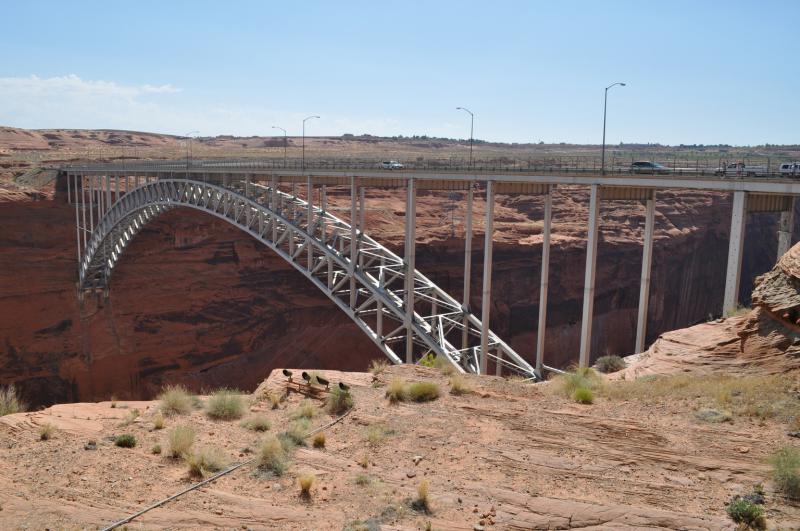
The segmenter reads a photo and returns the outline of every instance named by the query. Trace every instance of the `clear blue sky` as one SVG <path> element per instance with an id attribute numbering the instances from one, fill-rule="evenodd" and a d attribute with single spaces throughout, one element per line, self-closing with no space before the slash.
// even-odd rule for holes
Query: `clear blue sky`
<path id="1" fill-rule="evenodd" d="M 460 105 L 475 111 L 475 137 L 494 141 L 599 143 L 602 135 L 603 87 L 618 80 L 629 84 L 609 91 L 608 141 L 679 143 L 800 143 L 800 1 L 539 2 L 403 1 L 206 2 L 152 1 L 119 2 L 13 0 L 3 4 L 3 29 L 0 33 L 0 125 L 36 128 L 121 128 L 183 134 L 196 129 L 202 134 L 271 135 L 278 124 L 299 135 L 301 118 L 316 113 L 323 117 L 308 124 L 308 135 L 369 134 L 468 137 L 468 116 L 454 109 Z"/>

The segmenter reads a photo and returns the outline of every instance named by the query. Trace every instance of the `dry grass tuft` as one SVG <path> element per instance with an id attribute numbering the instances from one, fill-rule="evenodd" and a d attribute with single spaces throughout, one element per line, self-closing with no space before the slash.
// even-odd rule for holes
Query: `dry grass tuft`
<path id="1" fill-rule="evenodd" d="M 267 431 L 271 428 L 271 424 L 267 417 L 263 415 L 257 415 L 244 420 L 241 422 L 241 426 L 249 430 L 259 432 L 263 432 Z"/>
<path id="2" fill-rule="evenodd" d="M 405 393 L 408 398 L 409 399 L 415 402 L 425 402 L 434 400 L 440 396 L 441 392 L 437 383 L 426 381 L 421 381 L 419 382 L 414 382 L 408 385 Z"/>
<path id="3" fill-rule="evenodd" d="M 326 436 L 324 432 L 320 432 L 316 434 L 315 434 L 313 438 L 313 447 L 316 448 L 324 448 L 326 444 Z"/>
<path id="4" fill-rule="evenodd" d="M 46 441 L 52 438 L 56 430 L 54 426 L 49 423 L 45 423 L 39 427 L 38 433 L 41 441 Z"/>
<path id="5" fill-rule="evenodd" d="M 26 406 L 21 400 L 14 384 L 6 386 L 0 387 L 0 416 L 26 411 Z"/>
<path id="6" fill-rule="evenodd" d="M 275 435 L 268 435 L 263 441 L 259 449 L 258 460 L 258 467 L 263 470 L 270 471 L 277 476 L 281 476 L 286 470 L 288 466 L 286 452 L 282 443 Z"/>
<path id="7" fill-rule="evenodd" d="M 357 462 L 361 467 L 365 469 L 368 467 L 369 463 L 369 456 L 365 453 L 359 457 Z"/>
<path id="8" fill-rule="evenodd" d="M 358 474 L 355 479 L 355 481 L 356 485 L 363 486 L 369 485 L 371 481 L 369 476 L 365 474 Z"/>
<path id="9" fill-rule="evenodd" d="M 626 368 L 626 363 L 623 358 L 617 355 L 606 355 L 599 357 L 596 361 L 596 365 L 598 370 L 603 373 L 610 373 L 619 371 Z"/>
<path id="10" fill-rule="evenodd" d="M 791 446 L 784 446 L 771 456 L 769 460 L 773 470 L 772 475 L 776 485 L 781 492 L 788 498 L 792 500 L 800 500 L 800 450 Z"/>
<path id="11" fill-rule="evenodd" d="M 284 401 L 286 395 L 272 391 L 268 391 L 266 396 L 270 403 L 273 410 L 279 408 L 281 403 Z"/>
<path id="12" fill-rule="evenodd" d="M 381 423 L 378 423 L 369 425 L 366 431 L 366 439 L 370 445 L 374 446 L 384 442 L 387 437 L 395 433 L 394 430 L 389 429 L 387 426 Z"/>
<path id="13" fill-rule="evenodd" d="M 385 394 L 386 398 L 388 398 L 391 403 L 395 403 L 406 400 L 405 399 L 406 382 L 401 378 L 394 378 L 387 387 Z"/>
<path id="14" fill-rule="evenodd" d="M 370 363 L 369 372 L 376 376 L 382 373 L 390 366 L 389 362 L 384 359 L 373 359 Z"/>
<path id="15" fill-rule="evenodd" d="M 315 476 L 309 473 L 299 476 L 298 481 L 300 488 L 300 493 L 301 497 L 306 498 L 310 498 L 310 491 L 312 487 L 315 480 Z"/>
<path id="16" fill-rule="evenodd" d="M 135 422 L 140 415 L 140 410 L 135 408 L 133 410 L 129 411 L 122 421 L 118 425 L 118 427 L 126 427 Z"/>
<path id="17" fill-rule="evenodd" d="M 308 419 L 312 419 L 317 413 L 317 408 L 311 400 L 305 398 L 298 406 L 291 415 L 293 419 L 299 419 L 303 418 Z"/>
<path id="18" fill-rule="evenodd" d="M 437 356 L 433 362 L 433 366 L 442 372 L 444 375 L 449 376 L 455 373 L 456 371 L 455 367 L 453 366 L 447 358 L 443 357 Z"/>
<path id="19" fill-rule="evenodd" d="M 327 411 L 331 414 L 336 415 L 340 415 L 348 411 L 355 405 L 351 394 L 349 390 L 343 390 L 337 386 L 332 388 L 327 399 L 326 404 Z"/>
<path id="20" fill-rule="evenodd" d="M 241 418 L 245 413 L 247 406 L 245 398 L 240 391 L 223 388 L 214 392 L 209 398 L 206 405 L 206 413 L 210 418 L 218 420 L 233 420 Z"/>
<path id="21" fill-rule="evenodd" d="M 578 387 L 573 391 L 572 398 L 575 402 L 588 405 L 594 403 L 594 393 L 591 388 L 587 387 Z"/>
<path id="22" fill-rule="evenodd" d="M 188 455 L 189 451 L 194 444 L 195 436 L 195 430 L 189 426 L 177 426 L 170 431 L 168 435 L 168 440 L 170 451 L 170 456 L 174 458 L 179 458 Z"/>
<path id="23" fill-rule="evenodd" d="M 460 374 L 453 374 L 450 378 L 449 382 L 450 386 L 450 394 L 458 396 L 472 393 L 474 391 L 472 387 L 468 381 Z"/>
<path id="24" fill-rule="evenodd" d="M 154 417 L 153 420 L 153 426 L 155 430 L 160 430 L 164 428 L 165 426 L 165 418 L 161 411 L 158 411 Z"/>
<path id="25" fill-rule="evenodd" d="M 597 391 L 603 387 L 604 380 L 602 376 L 590 368 L 578 368 L 573 371 L 557 375 L 552 379 L 549 389 L 554 392 L 574 400 L 577 389 L 588 389 L 591 391 Z"/>
<path id="26" fill-rule="evenodd" d="M 160 411 L 167 416 L 187 414 L 192 411 L 194 402 L 193 397 L 182 385 L 171 385 L 164 388 L 158 398 L 160 401 Z"/>
<path id="27" fill-rule="evenodd" d="M 155 444 L 151 449 L 151 453 L 155 455 L 158 455 L 162 453 L 162 449 L 160 444 Z"/>
<path id="28" fill-rule="evenodd" d="M 190 475 L 199 478 L 204 477 L 209 473 L 214 473 L 223 470 L 227 465 L 228 461 L 225 455 L 219 449 L 212 447 L 207 448 L 203 448 L 197 452 L 186 455 L 184 459 L 188 466 Z"/>
<path id="29" fill-rule="evenodd" d="M 422 480 L 418 486 L 417 491 L 417 498 L 412 503 L 413 509 L 429 514 L 431 511 L 429 493 L 429 484 L 428 480 Z"/>
<path id="30" fill-rule="evenodd" d="M 308 418 L 301 417 L 292 422 L 287 430 L 279 436 L 287 442 L 287 446 L 306 446 L 305 438 L 310 430 L 311 423 Z"/>

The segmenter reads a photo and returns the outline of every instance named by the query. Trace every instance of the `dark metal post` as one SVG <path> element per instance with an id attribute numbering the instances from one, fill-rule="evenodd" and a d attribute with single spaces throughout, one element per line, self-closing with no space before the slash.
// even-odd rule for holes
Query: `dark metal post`
<path id="1" fill-rule="evenodd" d="M 302 159 L 301 168 L 303 172 L 305 168 L 305 124 L 307 120 L 315 118 L 321 118 L 315 115 L 304 118 L 302 122 Z"/>
<path id="2" fill-rule="evenodd" d="M 601 173 L 605 176 L 605 155 L 606 133 L 606 127 L 607 105 L 607 98 L 608 90 L 613 87 L 617 85 L 626 86 L 626 84 L 621 82 L 617 82 L 605 88 L 604 99 L 604 108 L 603 129 L 603 133 L 601 157 Z"/>

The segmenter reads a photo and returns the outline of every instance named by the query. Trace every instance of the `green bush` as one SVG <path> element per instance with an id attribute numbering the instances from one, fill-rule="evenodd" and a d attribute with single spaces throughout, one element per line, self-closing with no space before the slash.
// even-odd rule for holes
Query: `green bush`
<path id="1" fill-rule="evenodd" d="M 247 406 L 246 402 L 243 396 L 239 391 L 224 388 L 216 391 L 209 397 L 206 406 L 206 413 L 210 418 L 218 420 L 232 420 L 241 418 L 245 413 Z"/>
<path id="2" fill-rule="evenodd" d="M 626 368 L 626 364 L 622 357 L 615 355 L 607 355 L 601 357 L 596 360 L 596 365 L 599 371 L 603 373 L 610 373 L 619 371 Z"/>
<path id="3" fill-rule="evenodd" d="M 751 502 L 742 498 L 737 497 L 727 506 L 727 513 L 734 522 L 745 525 L 750 529 L 762 530 L 766 529 L 766 522 L 764 510 L 760 505 Z"/>
<path id="4" fill-rule="evenodd" d="M 340 415 L 348 411 L 355 405 L 351 394 L 349 390 L 343 390 L 337 386 L 332 388 L 327 399 L 327 402 L 326 406 L 329 413 L 335 415 Z"/>
<path id="5" fill-rule="evenodd" d="M 172 385 L 164 387 L 158 398 L 160 401 L 160 409 L 163 414 L 169 416 L 181 414 L 187 414 L 192 411 L 194 403 L 193 397 L 182 385 Z"/>
<path id="6" fill-rule="evenodd" d="M 416 382 L 409 384 L 406 393 L 409 399 L 416 402 L 425 402 L 434 400 L 439 397 L 441 393 L 438 385 L 433 382 L 424 381 L 420 382 Z"/>
<path id="7" fill-rule="evenodd" d="M 119 447 L 128 448 L 132 448 L 136 446 L 136 439 L 134 435 L 130 434 L 123 434 L 116 437 L 115 441 L 115 445 Z"/>
<path id="8" fill-rule="evenodd" d="M 594 400 L 594 392 L 590 388 L 586 387 L 577 387 L 573 392 L 572 398 L 576 402 L 582 404 L 592 404 Z"/>
<path id="9" fill-rule="evenodd" d="M 800 450 L 790 446 L 785 446 L 770 457 L 769 461 L 773 468 L 773 479 L 777 487 L 781 491 L 789 498 L 793 500 L 800 500 Z"/>
<path id="10" fill-rule="evenodd" d="M 552 389 L 556 392 L 568 398 L 573 399 L 576 389 L 583 388 L 587 388 L 595 392 L 602 387 L 602 377 L 590 368 L 579 368 L 574 371 L 557 375 L 552 381 Z"/>
<path id="11" fill-rule="evenodd" d="M 160 444 L 155 444 L 151 449 L 151 453 L 157 455 L 162 453 L 162 449 Z"/>

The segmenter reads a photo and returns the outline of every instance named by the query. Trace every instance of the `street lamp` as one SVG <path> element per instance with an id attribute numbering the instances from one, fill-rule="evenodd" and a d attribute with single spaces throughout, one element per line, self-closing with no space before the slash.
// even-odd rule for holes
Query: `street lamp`
<path id="1" fill-rule="evenodd" d="M 471 117 L 470 140 L 470 151 L 469 164 L 471 170 L 473 161 L 473 142 L 474 120 L 474 115 L 471 111 L 466 108 L 462 107 L 457 107 L 456 110 L 461 110 L 467 112 Z"/>
<path id="2" fill-rule="evenodd" d="M 193 131 L 186 133 L 186 137 L 188 138 L 187 143 L 187 148 L 186 163 L 187 169 L 189 168 L 190 164 L 191 142 L 192 138 L 191 135 L 195 134 L 199 134 L 199 131 Z"/>
<path id="3" fill-rule="evenodd" d="M 286 159 L 287 145 L 287 133 L 285 129 L 281 127 L 277 126 L 272 126 L 273 129 L 279 129 L 283 131 L 284 135 L 284 168 L 286 168 L 286 164 L 287 158 Z"/>
<path id="4" fill-rule="evenodd" d="M 312 119 L 316 118 L 320 118 L 320 116 L 314 115 L 313 116 L 309 116 L 303 119 L 302 124 L 302 169 L 304 172 L 305 166 L 305 125 L 306 121 Z"/>
<path id="5" fill-rule="evenodd" d="M 605 176 L 605 148 L 606 126 L 606 120 L 607 100 L 608 90 L 613 87 L 618 85 L 623 87 L 627 85 L 623 82 L 617 82 L 605 88 L 604 103 L 603 135 L 602 147 L 601 164 L 601 173 Z"/>

